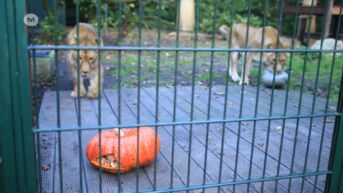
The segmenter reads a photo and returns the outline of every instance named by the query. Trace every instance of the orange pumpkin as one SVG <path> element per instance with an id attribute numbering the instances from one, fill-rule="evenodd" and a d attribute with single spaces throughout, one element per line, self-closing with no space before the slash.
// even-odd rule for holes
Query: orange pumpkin
<path id="1" fill-rule="evenodd" d="M 117 173 L 119 172 L 124 173 L 128 172 L 136 167 L 137 157 L 137 142 L 138 128 L 131 128 L 129 129 L 121 129 L 119 134 L 118 129 L 115 129 L 101 132 L 101 168 L 106 171 L 113 173 Z M 156 138 L 155 132 L 152 128 L 146 127 L 139 127 L 139 165 L 144 166 L 149 164 L 153 162 L 155 158 L 155 141 L 156 143 L 156 157 L 160 150 L 160 141 L 158 135 Z M 100 167 L 99 152 L 99 133 L 88 142 L 86 149 L 86 155 L 90 163 L 96 167 Z M 118 137 L 120 137 L 120 169 L 119 167 L 118 144 Z"/>

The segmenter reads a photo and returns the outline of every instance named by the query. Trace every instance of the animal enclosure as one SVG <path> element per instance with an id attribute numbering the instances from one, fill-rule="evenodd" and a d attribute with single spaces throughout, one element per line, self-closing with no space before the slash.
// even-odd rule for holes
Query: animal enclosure
<path id="1" fill-rule="evenodd" d="M 28 30 L 33 120 L 33 134 L 35 142 L 35 162 L 39 192 L 209 192 L 320 192 L 333 191 L 337 166 L 337 131 L 342 128 L 342 49 L 338 49 L 343 0 L 338 2 L 340 8 L 334 33 L 327 34 L 327 26 L 324 19 L 317 22 L 321 27 L 320 38 L 316 37 L 308 30 L 306 42 L 298 42 L 297 37 L 301 1 L 280 1 L 276 4 L 267 0 L 263 1 L 262 7 L 252 0 L 244 1 L 245 10 L 240 9 L 236 0 L 225 1 L 226 9 L 222 8 L 223 3 L 217 0 L 204 2 L 195 0 L 193 9 L 194 25 L 191 31 L 180 31 L 182 0 L 174 1 L 175 21 L 168 29 L 165 11 L 169 1 L 150 1 L 156 4 L 154 11 L 146 9 L 144 1 L 97 1 L 88 7 L 96 14 L 94 18 L 82 18 L 86 4 L 82 1 L 74 1 L 76 30 L 76 45 L 68 45 L 54 36 L 50 45 L 40 44 L 37 39 L 44 37 L 40 31 L 32 28 Z M 86 147 L 90 139 L 106 130 L 138 128 L 137 142 L 141 127 L 152 127 L 161 141 L 160 152 L 154 149 L 156 158 L 150 165 L 142 167 L 137 160 L 136 168 L 128 173 L 113 174 L 92 166 L 86 156 Z M 92 99 L 88 97 L 72 97 L 70 93 L 74 88 L 74 96 L 80 95 L 81 87 L 92 85 L 92 81 L 81 76 L 81 52 L 96 51 L 97 55 L 96 67 L 104 69 L 104 73 L 97 71 L 99 97 Z M 263 57 L 272 53 L 274 73 L 281 54 L 288 55 L 283 72 L 287 74 L 287 79 L 280 89 L 275 87 L 276 72 L 268 88 L 263 85 L 261 78 L 268 62 Z M 80 21 L 94 25 L 97 36 L 96 45 L 81 45 Z M 54 53 L 46 55 L 54 61 L 50 69 L 52 75 L 48 80 L 40 76 L 39 66 L 40 56 L 47 51 Z M 241 47 L 233 47 L 232 25 L 246 22 L 246 29 L 241 32 L 246 40 Z M 77 52 L 76 66 L 77 78 L 75 88 L 66 64 L 70 50 Z M 233 79 L 230 63 L 239 51 L 238 63 L 243 85 Z M 262 34 L 258 46 L 249 46 L 249 31 L 254 28 Z M 277 33 L 272 48 L 263 44 L 272 39 L 262 26 L 272 26 Z M 245 84 L 243 73 L 248 69 L 249 53 L 259 56 L 250 61 L 252 66 L 249 85 Z M 199 10 L 207 4 L 211 13 L 210 26 L 203 30 L 205 13 Z M 282 13 L 286 5 L 296 7 L 296 13 L 290 16 Z M 323 49 L 324 42 L 329 37 L 336 39 L 330 49 Z M 311 27 L 315 6 L 312 1 L 309 14 L 308 29 Z M 114 26 L 109 26 L 111 19 L 108 14 L 118 16 Z M 219 26 L 226 24 L 228 32 L 220 34 Z M 311 47 L 311 41 L 320 41 L 319 48 Z M 321 6 L 326 7 L 332 6 L 331 1 L 324 1 Z M 54 17 L 52 25 L 58 26 L 58 18 Z M 56 2 L 52 15 L 59 10 Z M 325 12 L 323 18 L 331 17 L 330 12 Z M 105 156 L 99 151 L 99 161 Z M 121 162 L 120 157 L 116 162 L 120 169 Z M 217 18 L 228 18 L 225 23 Z M 146 26 L 153 21 L 155 27 Z M 275 12 L 267 12 L 271 6 Z M 30 11 L 34 13 L 35 8 L 31 6 Z M 253 22 L 259 17 L 260 23 Z M 135 9 L 131 14 L 127 9 Z"/>

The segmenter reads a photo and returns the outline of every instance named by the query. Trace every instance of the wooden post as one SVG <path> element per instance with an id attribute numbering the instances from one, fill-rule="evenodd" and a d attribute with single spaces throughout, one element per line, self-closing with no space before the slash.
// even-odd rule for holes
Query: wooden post
<path id="1" fill-rule="evenodd" d="M 311 19 L 311 26 L 310 33 L 315 32 L 316 30 L 316 17 L 314 14 Z M 312 5 L 312 0 L 303 0 L 303 6 L 307 6 L 311 7 L 312 6 L 311 3 Z M 309 24 L 310 16 L 308 16 L 308 18 L 306 22 L 306 25 L 305 32 L 307 32 Z M 313 6 L 315 7 L 317 4 L 317 0 L 313 0 Z"/>
<path id="2" fill-rule="evenodd" d="M 180 8 L 179 12 L 180 14 L 180 18 L 179 27 L 180 31 L 185 31 L 192 32 L 194 29 L 195 11 L 195 7 L 194 0 L 181 0 L 180 4 Z"/>
<path id="3" fill-rule="evenodd" d="M 332 16 L 332 12 L 331 12 L 333 5 L 333 0 L 328 0 L 327 3 L 329 4 L 327 4 L 324 16 L 326 15 L 325 22 L 324 33 L 324 37 L 328 37 L 330 32 L 330 28 Z"/>

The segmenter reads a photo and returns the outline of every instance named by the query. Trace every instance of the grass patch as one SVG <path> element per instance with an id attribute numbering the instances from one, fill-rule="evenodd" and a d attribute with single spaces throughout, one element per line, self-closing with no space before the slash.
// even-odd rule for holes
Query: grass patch
<path id="1" fill-rule="evenodd" d="M 290 65 L 292 62 L 292 67 L 290 73 L 290 89 L 300 89 L 302 84 L 304 85 L 303 91 L 309 91 L 316 95 L 326 97 L 330 94 L 330 98 L 337 102 L 340 86 L 340 81 L 342 73 L 343 61 L 343 56 L 336 56 L 333 66 L 333 57 L 327 54 L 323 54 L 320 59 L 318 53 L 310 53 L 305 57 L 305 53 L 294 53 L 293 56 L 288 58 L 288 62 L 286 69 L 290 70 Z M 141 78 L 141 86 L 152 86 L 156 85 L 157 62 L 157 52 L 147 51 L 142 51 L 140 63 L 138 57 L 138 52 L 132 51 L 128 52 L 122 52 L 121 63 L 122 68 L 121 73 L 121 82 L 123 87 L 136 87 L 138 83 L 138 63 L 141 67 L 140 80 Z M 192 83 L 193 52 L 178 52 L 178 60 L 176 60 L 176 52 L 167 51 L 160 51 L 160 57 L 159 86 L 174 85 L 175 71 L 175 62 L 178 61 L 177 84 L 186 85 L 191 85 Z M 210 76 L 211 52 L 198 52 L 196 55 L 195 66 L 196 64 L 195 75 L 195 83 L 203 85 L 209 84 Z M 213 65 L 212 84 L 225 84 L 226 76 L 226 69 L 228 57 L 227 53 L 214 53 Z M 109 73 L 116 81 L 118 78 L 118 52 L 109 54 L 111 57 L 106 57 L 105 63 L 112 66 L 114 70 Z M 258 67 L 252 69 L 250 80 L 252 85 L 256 87 L 258 80 Z M 306 68 L 304 77 L 302 76 L 305 63 Z M 319 73 L 317 79 L 317 73 L 319 63 Z M 331 76 L 331 86 L 328 85 Z M 119 86 L 114 82 L 114 87 Z M 331 74 L 331 67 L 333 70 Z"/>
<path id="2" fill-rule="evenodd" d="M 330 89 L 330 98 L 336 101 L 338 100 L 339 91 L 340 87 L 340 80 L 342 75 L 343 59 L 343 55 L 334 57 L 328 54 L 322 54 L 321 58 L 318 54 L 312 54 L 297 53 L 293 55 L 292 63 L 290 85 L 294 89 L 299 89 L 303 83 L 304 85 L 304 89 L 309 90 L 313 93 L 319 96 L 323 96 L 327 97 Z M 331 86 L 329 83 L 331 77 Z M 305 68 L 304 76 L 302 75 Z M 289 62 L 288 68 L 290 68 L 290 64 Z"/>

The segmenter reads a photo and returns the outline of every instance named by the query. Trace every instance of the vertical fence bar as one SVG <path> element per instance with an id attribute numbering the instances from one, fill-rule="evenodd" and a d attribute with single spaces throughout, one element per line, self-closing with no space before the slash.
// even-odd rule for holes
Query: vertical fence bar
<path id="1" fill-rule="evenodd" d="M 243 63 L 243 69 L 241 75 L 241 92 L 240 101 L 239 118 L 242 118 L 243 108 L 244 95 L 245 87 L 245 79 L 247 56 L 248 52 L 246 50 L 245 53 Z M 236 144 L 235 162 L 234 171 L 234 181 L 236 181 L 237 180 L 238 166 L 239 146 L 240 142 L 241 125 L 241 121 L 239 121 L 238 124 L 238 128 Z M 249 33 L 250 21 L 251 12 L 252 0 L 248 0 L 248 10 L 247 25 L 245 37 L 245 48 L 249 47 L 248 46 Z M 234 193 L 236 189 L 236 185 L 233 185 L 233 191 Z"/>
<path id="2" fill-rule="evenodd" d="M 252 136 L 251 149 L 249 165 L 248 179 L 251 179 L 252 171 L 252 167 L 254 155 L 255 140 L 256 130 L 257 121 L 254 121 L 253 124 L 253 131 Z M 264 46 L 265 38 L 264 33 L 265 35 L 265 27 L 267 24 L 267 15 L 266 13 L 268 9 L 269 5 L 269 0 L 265 0 L 264 3 L 264 10 L 263 23 L 261 44 L 261 50 Z M 254 117 L 256 118 L 258 113 L 258 110 L 259 100 L 261 80 L 262 79 L 258 78 L 256 93 L 255 99 L 256 103 L 255 101 Z M 260 55 L 259 60 L 260 60 L 259 64 L 258 75 L 259 78 L 261 76 L 262 66 L 263 52 L 261 52 Z M 250 192 L 250 184 L 252 183 L 248 183 L 247 188 L 247 192 Z"/>
<path id="3" fill-rule="evenodd" d="M 334 52 L 332 58 L 332 60 L 328 85 L 328 93 L 326 102 L 325 107 L 325 113 L 327 113 L 328 112 L 329 102 L 331 96 L 332 80 L 334 69 L 334 67 L 336 63 L 336 52 Z M 340 3 L 340 8 L 338 20 L 338 25 L 336 31 L 336 35 L 335 39 L 336 39 L 334 47 L 335 51 L 337 48 L 338 36 L 341 30 L 342 15 L 343 7 L 343 0 L 341 0 Z M 318 158 L 320 158 L 322 154 L 322 149 L 323 145 L 324 135 L 326 128 L 327 117 L 325 116 L 323 121 L 323 125 L 321 133 L 320 145 Z M 335 148 L 337 148 L 335 143 L 337 143 L 335 136 L 338 134 L 334 134 L 332 140 L 330 156 L 329 167 L 328 167 L 331 171 L 332 167 L 333 153 Z M 326 185 L 325 191 L 329 192 L 329 185 L 330 181 L 332 178 L 331 176 L 327 176 Z M 316 171 L 319 171 L 321 160 L 322 159 L 318 159 L 317 162 Z M 314 187 L 316 187 L 317 186 L 318 176 L 316 176 L 315 179 Z M 340 120 L 341 122 L 339 123 L 336 122 L 335 124 L 342 124 L 342 117 Z M 342 82 L 341 85 L 340 91 L 342 94 Z M 338 106 L 343 106 L 338 103 Z M 313 189 L 313 193 L 315 192 L 315 189 Z M 337 111 L 340 112 L 338 108 Z M 343 81 L 342 79 L 341 77 L 341 81 Z M 336 176 L 334 177 L 337 177 L 337 173 Z M 340 139 L 342 138 L 337 138 Z M 336 172 L 338 171 L 337 169 Z"/>
<path id="4" fill-rule="evenodd" d="M 207 115 L 207 120 L 210 120 L 211 116 L 211 106 L 212 92 L 213 76 L 214 52 L 215 51 L 211 51 L 210 69 L 209 72 L 210 72 L 209 79 L 209 88 L 208 92 Z M 206 125 L 206 133 L 204 159 L 203 181 L 203 185 L 205 185 L 206 181 L 207 167 L 208 147 L 209 135 L 209 128 L 210 124 L 208 122 Z M 214 0 L 214 12 L 212 20 L 212 31 L 211 44 L 211 48 L 214 48 L 215 46 L 216 19 L 218 10 L 218 4 L 217 0 Z M 205 191 L 205 189 L 202 190 Z"/>
<path id="5" fill-rule="evenodd" d="M 138 52 L 137 72 L 137 117 L 137 124 L 140 124 L 140 117 L 141 89 L 141 56 L 142 52 L 140 49 Z M 139 5 L 139 11 L 138 30 L 138 46 L 141 47 L 142 45 L 142 26 L 143 8 L 142 1 L 140 0 L 138 1 Z M 138 126 L 137 131 L 137 152 L 136 159 L 137 157 L 136 168 L 136 192 L 140 191 L 139 190 L 139 167 L 140 169 L 139 160 L 139 146 L 140 130 Z"/>
<path id="6" fill-rule="evenodd" d="M 32 54 L 30 58 L 29 56 L 30 62 L 32 56 L 33 70 L 33 85 L 34 105 L 35 125 L 35 129 L 37 129 L 37 131 L 40 127 L 39 122 L 39 116 L 38 97 L 38 92 L 37 73 L 37 68 L 36 59 L 35 54 L 36 56 L 36 50 L 32 50 Z M 39 187 L 38 188 L 39 192 L 43 192 L 42 189 L 42 174 L 41 167 L 42 169 L 41 158 L 41 150 L 40 137 L 40 133 L 36 133 L 38 134 L 35 134 L 36 138 L 36 146 L 37 156 L 36 160 L 37 164 L 38 184 Z"/>
<path id="7" fill-rule="evenodd" d="M 343 146 L 343 89 L 343 71 L 341 77 L 341 81 L 340 85 L 338 101 L 337 106 L 337 112 L 340 113 L 340 117 L 336 117 L 335 120 L 334 130 L 332 135 L 332 139 L 330 153 L 328 169 L 332 170 L 333 174 L 326 177 L 325 191 L 332 193 L 338 193 L 343 191 L 343 162 L 342 164 L 343 156 L 342 152 Z M 339 24 L 337 28 L 335 47 L 335 51 L 337 48 L 337 38 L 340 31 L 342 18 L 343 0 L 341 0 L 340 3 L 339 19 L 338 20 Z M 332 61 L 331 70 L 331 76 L 333 71 L 336 60 L 336 52 L 334 52 Z M 329 89 L 331 85 L 331 77 L 330 75 Z M 318 171 L 320 163 L 318 161 L 317 169 Z M 328 105 L 329 96 L 326 103 Z M 323 132 L 325 127 L 323 126 Z M 315 182 L 317 182 L 317 178 L 316 180 Z M 321 155 L 321 150 L 320 153 Z"/>
<path id="8" fill-rule="evenodd" d="M 1 133 L 0 138 L 0 192 L 37 192 L 35 160 L 34 146 L 32 134 L 31 106 L 31 102 L 29 94 L 29 75 L 27 59 L 27 45 L 23 19 L 25 11 L 25 2 L 17 0 L 11 1 L 0 1 L 0 32 L 1 34 L 0 39 L 2 44 L 0 46 L 0 70 L 1 74 L 0 79 L 1 84 L 0 89 L 1 94 L 0 97 L 1 104 L 0 113 L 0 129 Z"/>
<path id="9" fill-rule="evenodd" d="M 269 118 L 268 122 L 267 131 L 266 146 L 264 160 L 262 171 L 262 177 L 264 178 L 266 173 L 267 159 L 268 152 L 269 146 L 269 142 L 271 127 L 271 121 Z M 273 72 L 272 87 L 270 103 L 269 110 L 269 117 L 272 117 L 273 113 L 274 94 L 275 88 L 275 82 L 277 63 L 273 65 Z M 276 48 L 277 50 L 279 47 L 280 43 L 279 38 L 280 40 L 281 26 L 282 12 L 284 4 L 284 0 L 282 0 L 280 1 L 279 10 L 279 17 L 277 29 Z M 278 61 L 279 56 L 279 53 L 275 53 L 275 61 Z M 263 192 L 264 186 L 264 182 L 263 180 L 261 187 L 261 192 Z M 264 33 L 263 36 L 265 35 Z"/>
<path id="10" fill-rule="evenodd" d="M 300 92 L 297 114 L 299 116 L 301 114 L 302 100 L 303 96 L 303 92 L 305 77 L 306 70 L 307 64 L 307 58 L 308 52 L 305 52 L 305 58 L 303 67 L 302 72 L 301 84 L 300 88 Z M 298 135 L 300 118 L 299 117 L 296 120 L 296 126 L 295 135 L 292 152 L 292 156 L 290 176 L 293 173 L 294 169 L 295 155 L 297 143 L 297 139 Z M 310 16 L 308 30 L 307 36 L 307 40 L 309 40 L 311 28 L 312 18 L 314 7 L 314 0 L 311 1 Z M 292 184 L 292 180 L 291 178 L 288 182 L 288 193 L 290 192 L 291 184 Z M 309 46 L 307 44 L 306 49 L 307 51 L 309 47 Z"/>
<path id="11" fill-rule="evenodd" d="M 81 101 L 80 88 L 82 83 L 81 82 L 82 80 L 80 76 L 80 51 L 78 48 L 77 53 L 77 100 L 77 123 L 78 127 L 81 127 Z M 80 192 L 82 193 L 83 191 L 82 169 L 82 143 L 82 141 L 81 130 L 78 130 L 77 135 L 78 133 L 78 139 L 79 159 L 79 178 Z M 76 21 L 77 41 L 77 46 L 80 46 L 80 20 L 80 0 L 77 0 L 76 3 Z"/>
<path id="12" fill-rule="evenodd" d="M 156 92 L 155 99 L 156 97 L 155 110 L 155 123 L 158 123 L 159 121 L 159 96 L 160 76 L 160 50 L 157 51 L 156 60 Z M 157 47 L 160 48 L 161 36 L 161 20 L 162 4 L 162 0 L 159 0 L 158 2 L 158 6 L 157 13 L 158 11 L 157 26 L 157 31 L 158 29 L 157 36 Z M 156 190 L 156 184 L 157 178 L 156 174 L 157 170 L 157 165 L 156 161 L 157 153 L 157 146 L 158 130 L 158 126 L 156 126 L 155 129 L 155 135 L 154 154 L 155 159 L 154 162 L 154 169 L 153 186 L 153 190 Z"/>
<path id="13" fill-rule="evenodd" d="M 174 84 L 173 103 L 173 117 L 172 119 L 174 123 L 176 121 L 177 95 L 177 77 L 178 73 L 179 55 L 179 51 L 176 51 L 175 56 L 175 60 L 174 79 Z M 170 188 L 173 188 L 174 184 L 173 185 L 174 165 L 175 137 L 175 125 L 173 125 L 172 128 L 172 155 L 171 171 Z M 179 48 L 179 34 L 180 6 L 180 0 L 177 0 L 177 4 L 176 11 L 177 9 L 176 16 L 176 25 L 175 23 L 176 31 L 176 43 L 175 47 L 178 48 Z M 188 169 L 187 182 L 187 186 L 189 186 L 189 180 L 190 174 Z M 189 152 L 191 152 L 191 146 L 189 146 Z M 190 157 L 187 158 L 190 159 Z"/>
<path id="14" fill-rule="evenodd" d="M 55 54 L 54 58 L 56 69 L 56 75 L 55 73 L 56 80 L 56 84 L 55 82 L 56 88 L 56 104 L 57 116 L 57 120 L 56 124 L 57 128 L 60 128 L 61 124 L 60 109 L 60 87 L 59 83 L 60 67 L 58 60 L 58 50 L 54 49 Z M 62 158 L 61 135 L 61 131 L 57 131 L 58 145 L 58 158 L 59 178 L 59 182 L 60 192 L 63 193 L 63 169 Z M 56 0 L 54 0 L 54 20 L 54 24 L 52 25 L 58 25 L 57 8 L 58 5 Z M 55 31 L 54 32 L 54 44 L 56 45 L 58 44 L 57 35 Z M 54 153 L 54 162 L 57 160 L 56 159 L 56 153 Z M 56 164 L 54 163 L 53 167 L 54 171 L 56 167 Z M 54 181 L 53 179 L 53 184 L 56 183 Z M 55 186 L 53 185 L 53 191 Z"/>
<path id="15" fill-rule="evenodd" d="M 102 94 L 101 95 L 102 87 L 102 81 L 103 77 L 102 70 L 103 68 L 101 64 L 101 54 L 99 49 L 97 50 L 97 54 L 98 80 L 98 107 L 98 126 L 101 126 L 102 122 L 101 104 Z M 102 129 L 98 129 L 98 133 L 99 139 L 98 137 L 99 142 L 98 146 L 99 152 L 98 157 L 100 166 L 98 171 L 99 181 L 99 192 L 102 193 L 102 153 L 101 155 L 102 151 L 101 152 L 102 146 Z M 101 33 L 101 0 L 97 0 L 96 3 L 97 26 L 97 33 L 98 45 L 96 46 L 100 47 L 102 45 L 103 45 Z"/>
<path id="16" fill-rule="evenodd" d="M 322 23 L 321 32 L 321 36 L 319 53 L 317 66 L 316 73 L 315 83 L 313 96 L 312 101 L 311 110 L 311 114 L 313 114 L 315 110 L 316 101 L 317 97 L 317 92 L 319 77 L 321 63 L 322 57 L 323 46 L 325 35 L 325 22 Z M 310 147 L 311 137 L 313 126 L 313 117 L 310 118 L 310 119 L 308 135 L 307 139 L 307 143 L 305 157 L 304 164 L 303 173 L 305 173 L 307 168 L 309 149 Z M 302 192 L 304 187 L 305 178 L 303 177 L 302 179 L 300 191 Z M 328 12 L 324 13 L 324 22 L 328 16 Z M 327 2 L 326 5 L 326 7 L 330 7 L 329 2 Z M 320 157 L 317 158 L 320 160 Z M 314 188 L 315 189 L 316 189 L 315 185 Z M 325 123 L 326 122 L 322 123 L 325 124 Z M 321 134 L 324 135 L 324 134 L 325 133 Z M 323 144 L 319 145 L 322 146 L 322 145 Z"/>
<path id="17" fill-rule="evenodd" d="M 230 74 L 229 72 L 231 56 L 231 52 L 229 52 L 228 55 L 227 66 L 225 78 L 225 92 L 224 97 L 223 116 L 223 120 L 225 120 L 227 115 L 228 92 L 228 86 Z M 221 142 L 220 149 L 220 155 L 219 172 L 218 183 L 221 183 L 222 181 L 223 165 L 224 145 L 225 138 L 226 124 L 224 121 L 222 124 Z M 232 30 L 231 31 L 234 21 L 234 0 L 229 0 L 231 1 L 227 1 L 227 4 L 230 4 L 230 14 L 231 18 L 230 25 L 229 35 L 227 35 L 227 47 L 231 49 Z M 218 193 L 220 193 L 221 189 L 222 188 L 218 187 L 217 190 Z"/>
<path id="18" fill-rule="evenodd" d="M 332 140 L 329 164 L 329 169 L 332 170 L 333 174 L 328 176 L 327 179 L 326 184 L 326 188 L 327 192 L 334 193 L 338 193 L 343 191 L 343 164 L 342 159 L 343 161 L 343 155 L 342 151 L 343 147 L 343 96 L 343 72 L 341 78 L 341 79 L 339 99 L 337 107 L 337 111 L 341 114 L 339 117 L 336 117 L 333 136 L 333 140 Z"/>
<path id="19" fill-rule="evenodd" d="M 190 116 L 190 121 L 194 121 L 194 107 L 195 87 L 195 74 L 197 58 L 197 53 L 196 49 L 193 53 L 192 69 L 192 73 L 191 92 L 191 97 Z M 189 186 L 190 178 L 190 172 L 191 160 L 190 155 L 191 157 L 192 142 L 193 128 L 193 124 L 189 124 L 189 143 L 188 147 L 189 147 L 187 163 L 187 186 Z M 199 1 L 195 0 L 195 20 L 194 31 L 193 48 L 197 48 L 198 44 L 198 38 L 199 24 L 198 20 L 199 16 Z M 176 21 L 179 22 L 179 16 Z M 177 26 L 179 26 L 178 23 Z"/>
<path id="20" fill-rule="evenodd" d="M 293 59 L 294 53 L 292 52 L 290 53 L 289 66 L 289 77 L 287 81 L 286 95 L 285 98 L 284 110 L 283 115 L 285 116 L 287 115 L 288 105 L 288 101 L 290 88 L 291 86 L 290 85 L 292 76 L 291 76 L 293 65 Z M 283 118 L 282 123 L 281 139 L 280 144 L 278 157 L 277 172 L 277 176 L 279 176 L 280 172 L 280 168 L 282 160 L 282 152 L 284 140 L 284 130 L 286 123 L 286 119 L 284 119 Z M 295 44 L 296 34 L 298 30 L 298 26 L 299 4 L 300 4 L 299 0 L 297 0 L 296 3 L 296 11 L 294 19 L 294 25 L 292 37 L 291 48 L 293 49 L 295 48 Z M 274 191 L 277 192 L 278 192 L 278 181 L 280 180 L 276 180 L 275 184 L 275 188 Z"/>
<path id="21" fill-rule="evenodd" d="M 120 49 L 118 52 L 118 75 L 117 73 L 118 79 L 117 83 L 118 95 L 117 99 L 118 105 L 118 125 L 121 125 L 121 78 L 122 62 L 121 60 L 122 56 L 122 52 Z M 118 38 L 118 45 L 120 46 L 122 42 L 122 36 L 123 32 L 122 23 L 122 16 L 123 18 L 122 11 L 122 0 L 120 0 L 118 6 L 119 19 L 118 24 L 118 35 L 117 40 Z M 122 138 L 118 137 L 118 168 L 121 168 L 121 139 Z M 120 192 L 121 192 L 121 172 L 119 169 L 117 177 L 117 184 L 118 188 L 117 191 Z M 121 128 L 119 128 L 119 135 L 121 131 Z"/>

